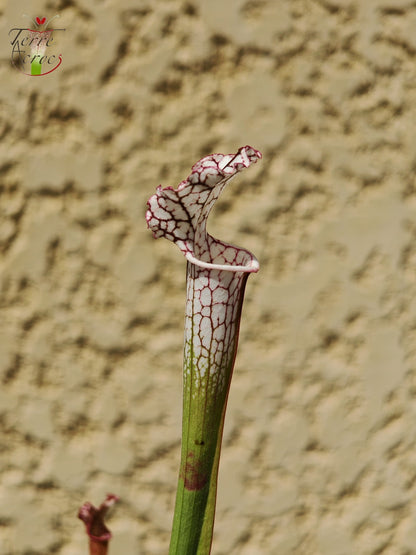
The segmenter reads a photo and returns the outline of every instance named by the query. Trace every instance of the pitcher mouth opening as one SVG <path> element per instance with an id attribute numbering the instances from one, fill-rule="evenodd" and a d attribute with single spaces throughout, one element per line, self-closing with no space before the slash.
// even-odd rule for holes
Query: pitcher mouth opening
<path id="1" fill-rule="evenodd" d="M 221 264 L 206 262 L 196 258 L 189 252 L 185 253 L 185 258 L 191 263 L 199 267 L 206 269 L 213 270 L 226 271 L 237 272 L 254 273 L 258 272 L 260 266 L 258 261 L 253 255 L 246 265 Z"/>

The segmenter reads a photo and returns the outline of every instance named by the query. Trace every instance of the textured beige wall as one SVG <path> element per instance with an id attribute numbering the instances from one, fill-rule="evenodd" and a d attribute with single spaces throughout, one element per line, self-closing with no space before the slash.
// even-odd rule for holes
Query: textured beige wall
<path id="1" fill-rule="evenodd" d="M 248 143 L 262 151 L 265 158 L 230 184 L 210 221 L 212 234 L 254 250 L 262 270 L 248 281 L 238 358 L 230 396 L 221 466 L 214 555 L 355 555 L 416 553 L 416 298 L 416 63 L 416 7 L 412 0 L 140 0 L 9 2 L 0 13 L 0 126 L 0 554 L 86 554 L 83 526 L 74 516 L 83 501 L 100 502 L 108 490 L 123 497 L 111 519 L 113 555 L 162 555 L 167 553 L 179 457 L 185 260 L 168 241 L 154 241 L 144 222 L 145 202 L 159 184 L 176 186 L 200 157 L 213 152 L 231 152 Z M 21 13 L 30 11 L 31 16 L 61 14 L 63 65 L 49 77 L 28 78 L 9 66 L 8 29 L 26 23 Z"/>

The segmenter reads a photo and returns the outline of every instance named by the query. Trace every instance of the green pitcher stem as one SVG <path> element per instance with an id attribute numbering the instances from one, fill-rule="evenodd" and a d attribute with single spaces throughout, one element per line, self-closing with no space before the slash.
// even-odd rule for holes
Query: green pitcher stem
<path id="1" fill-rule="evenodd" d="M 183 429 L 180 472 L 178 485 L 169 555 L 209 555 L 211 547 L 215 512 L 218 470 L 224 421 L 227 401 L 227 392 L 215 400 L 215 407 L 209 407 L 210 403 L 203 395 L 192 398 L 193 385 L 191 377 L 191 384 L 185 384 L 184 406 L 183 415 Z"/>

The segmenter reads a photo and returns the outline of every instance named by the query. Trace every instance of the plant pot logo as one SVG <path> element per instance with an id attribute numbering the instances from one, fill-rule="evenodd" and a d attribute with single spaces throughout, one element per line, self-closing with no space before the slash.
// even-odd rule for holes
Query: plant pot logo
<path id="1" fill-rule="evenodd" d="M 59 16 L 57 15 L 47 22 L 45 17 L 37 17 L 31 21 L 33 28 L 22 28 L 14 27 L 9 32 L 10 43 L 12 48 L 11 57 L 11 62 L 14 67 L 26 75 L 33 76 L 44 76 L 49 74 L 58 69 L 62 62 L 62 55 L 56 53 L 55 31 L 66 31 L 61 28 L 47 28 L 52 20 Z"/>

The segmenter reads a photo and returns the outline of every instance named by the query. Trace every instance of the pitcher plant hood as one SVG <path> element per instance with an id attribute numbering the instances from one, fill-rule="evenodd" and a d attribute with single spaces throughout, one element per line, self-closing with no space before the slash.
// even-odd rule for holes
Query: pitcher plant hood
<path id="1" fill-rule="evenodd" d="M 248 145 L 239 149 L 238 154 L 214 154 L 203 158 L 192 167 L 192 171 L 188 178 L 181 182 L 176 190 L 171 187 L 158 187 L 156 194 L 149 199 L 146 217 L 148 226 L 152 231 L 155 238 L 164 237 L 176 243 L 189 262 L 204 268 L 211 269 L 250 272 L 256 272 L 260 268 L 257 259 L 247 250 L 233 246 L 213 238 L 206 232 L 206 222 L 212 207 L 227 183 L 240 171 L 261 158 L 261 153 Z"/>

